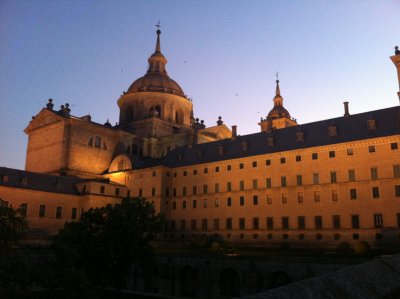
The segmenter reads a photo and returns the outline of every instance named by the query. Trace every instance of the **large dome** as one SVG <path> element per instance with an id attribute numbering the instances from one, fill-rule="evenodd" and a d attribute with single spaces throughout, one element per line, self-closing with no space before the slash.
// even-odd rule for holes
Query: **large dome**
<path id="1" fill-rule="evenodd" d="M 166 68 L 167 60 L 161 52 L 160 41 L 160 37 L 161 31 L 157 29 L 157 39 L 155 51 L 148 59 L 149 67 L 147 73 L 142 77 L 133 82 L 126 93 L 149 92 L 159 92 L 166 93 L 175 94 L 182 97 L 186 97 L 181 87 L 173 80 L 167 75 Z"/>
<path id="2" fill-rule="evenodd" d="M 275 106 L 268 114 L 268 118 L 274 119 L 283 118 L 291 118 L 291 117 L 288 111 L 282 106 Z"/>
<path id="3" fill-rule="evenodd" d="M 185 95 L 181 87 L 172 79 L 165 73 L 152 72 L 148 72 L 146 75 L 138 79 L 132 83 L 127 92 L 127 93 L 148 92 L 161 92 L 175 94 L 180 96 L 185 97 Z"/>

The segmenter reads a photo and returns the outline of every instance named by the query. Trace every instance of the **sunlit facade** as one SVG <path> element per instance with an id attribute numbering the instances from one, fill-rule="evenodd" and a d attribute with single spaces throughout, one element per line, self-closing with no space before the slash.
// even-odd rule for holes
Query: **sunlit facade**
<path id="1" fill-rule="evenodd" d="M 194 115 L 193 104 L 176 81 L 171 79 L 166 71 L 166 59 L 161 52 L 160 33 L 158 29 L 155 51 L 148 60 L 149 68 L 144 76 L 134 81 L 118 100 L 120 119 L 117 125 L 94 123 L 89 115 L 81 117 L 73 116 L 67 103 L 56 111 L 52 100 L 33 118 L 25 130 L 29 138 L 25 171 L 0 168 L 0 197 L 15 207 L 21 207 L 33 229 L 46 234 L 54 234 L 67 221 L 74 221 L 88 208 L 118 203 L 125 196 L 146 197 L 166 219 L 166 229 L 159 239 L 176 244 L 183 244 L 189 240 L 203 241 L 208 239 L 258 246 L 330 247 L 336 247 L 345 242 L 352 245 L 363 241 L 374 247 L 400 247 L 400 106 L 351 115 L 346 101 L 343 116 L 300 125 L 283 106 L 284 99 L 277 80 L 272 110 L 259 122 L 260 132 L 243 136 L 237 136 L 235 125 L 230 130 L 219 117 L 215 126 L 208 127 Z M 397 49 L 395 55 L 391 57 L 397 68 L 400 83 L 400 54 Z"/>

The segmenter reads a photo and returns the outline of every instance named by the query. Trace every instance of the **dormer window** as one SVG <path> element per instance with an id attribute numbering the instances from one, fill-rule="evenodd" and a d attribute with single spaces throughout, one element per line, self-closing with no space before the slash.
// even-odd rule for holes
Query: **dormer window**
<path id="1" fill-rule="evenodd" d="M 274 146 L 274 137 L 272 136 L 268 136 L 267 139 L 267 144 L 270 146 Z"/>
<path id="2" fill-rule="evenodd" d="M 330 127 L 329 125 L 328 132 L 329 136 L 332 137 L 337 136 L 337 130 L 336 126 L 331 125 Z"/>
<path id="3" fill-rule="evenodd" d="M 220 145 L 216 148 L 218 149 L 218 153 L 219 155 L 223 155 L 224 151 L 224 147 L 221 145 Z"/>
<path id="4" fill-rule="evenodd" d="M 28 181 L 26 177 L 25 177 L 21 179 L 21 183 L 24 185 L 27 185 Z"/>
<path id="5" fill-rule="evenodd" d="M 376 120 L 372 119 L 368 120 L 367 123 L 368 131 L 375 131 L 376 129 Z"/>
<path id="6" fill-rule="evenodd" d="M 247 151 L 248 149 L 248 145 L 247 141 L 243 141 L 245 142 L 242 142 L 242 149 L 243 151 Z"/>
<path id="7" fill-rule="evenodd" d="M 196 153 L 196 157 L 199 159 L 203 157 L 203 151 L 201 150 L 197 150 Z"/>
<path id="8" fill-rule="evenodd" d="M 304 140 L 304 133 L 300 131 L 299 130 L 296 134 L 296 141 L 299 142 L 303 142 Z"/>
<path id="9" fill-rule="evenodd" d="M 182 161 L 184 157 L 183 153 L 179 153 L 177 156 L 177 160 L 180 161 Z"/>

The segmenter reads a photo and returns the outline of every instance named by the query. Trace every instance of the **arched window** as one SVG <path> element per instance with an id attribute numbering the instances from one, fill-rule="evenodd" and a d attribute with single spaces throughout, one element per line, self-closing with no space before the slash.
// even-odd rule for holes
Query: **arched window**
<path id="1" fill-rule="evenodd" d="M 134 116 L 134 112 L 132 107 L 130 105 L 128 108 L 127 106 L 126 113 L 126 120 L 127 122 L 131 122 L 133 120 Z"/>
<path id="2" fill-rule="evenodd" d="M 161 107 L 158 105 L 154 106 L 152 106 L 149 111 L 149 116 L 154 117 L 161 117 Z"/>
<path id="3" fill-rule="evenodd" d="M 93 138 L 92 136 L 89 140 L 88 144 L 89 146 L 93 146 Z"/>
<path id="4" fill-rule="evenodd" d="M 179 115 L 179 114 L 176 110 L 175 115 L 175 122 L 178 123 L 179 123 L 180 120 Z"/>
<path id="5" fill-rule="evenodd" d="M 97 148 L 101 148 L 101 137 L 97 136 L 95 136 L 95 141 L 94 146 Z"/>

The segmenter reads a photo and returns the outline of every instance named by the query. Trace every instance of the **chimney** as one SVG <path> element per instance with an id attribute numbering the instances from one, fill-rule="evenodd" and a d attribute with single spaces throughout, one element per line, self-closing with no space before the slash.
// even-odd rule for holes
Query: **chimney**
<path id="1" fill-rule="evenodd" d="M 344 106 L 344 113 L 345 111 L 344 115 L 345 117 L 349 117 L 350 116 L 349 111 L 349 105 L 348 107 L 349 102 L 348 101 L 344 101 L 346 102 L 343 102 Z"/>
<path id="2" fill-rule="evenodd" d="M 232 135 L 231 139 L 234 140 L 236 139 L 237 135 L 237 127 L 236 125 L 232 125 Z"/>

